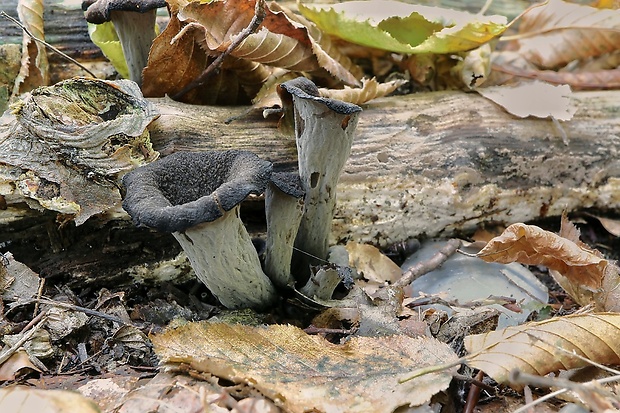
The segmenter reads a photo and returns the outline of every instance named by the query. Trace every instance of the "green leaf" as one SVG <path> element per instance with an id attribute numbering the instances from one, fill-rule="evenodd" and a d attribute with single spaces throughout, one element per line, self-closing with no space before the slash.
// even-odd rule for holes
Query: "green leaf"
<path id="1" fill-rule="evenodd" d="M 97 25 L 88 23 L 88 29 L 90 37 L 94 44 L 98 46 L 106 57 L 112 64 L 117 71 L 123 78 L 128 79 L 129 77 L 129 73 L 123 51 L 112 21 Z"/>
<path id="2" fill-rule="evenodd" d="M 455 10 L 409 4 L 396 1 L 371 0 L 369 1 L 353 1 L 332 5 L 298 5 L 301 13 L 330 35 L 336 36 L 353 43 L 399 53 L 413 54 L 424 53 L 455 53 L 474 49 L 498 36 L 506 30 L 507 20 L 505 16 L 483 16 Z"/>

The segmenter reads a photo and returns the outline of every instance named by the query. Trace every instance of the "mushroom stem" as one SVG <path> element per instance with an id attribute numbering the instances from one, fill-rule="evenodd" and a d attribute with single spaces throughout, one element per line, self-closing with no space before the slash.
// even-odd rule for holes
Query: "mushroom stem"
<path id="1" fill-rule="evenodd" d="M 222 217 L 212 222 L 200 224 L 180 232 L 172 233 L 186 253 L 193 268 L 199 280 L 204 283 L 226 308 L 262 308 L 274 302 L 276 298 L 275 288 L 267 277 L 262 271 L 259 259 L 250 237 L 239 217 L 239 205 L 227 212 Z"/>
<path id="2" fill-rule="evenodd" d="M 291 260 L 293 252 L 293 247 L 304 209 L 303 192 L 299 186 L 299 176 L 286 174 L 289 181 L 294 179 L 293 185 L 284 186 L 280 183 L 274 182 L 274 176 L 281 174 L 274 174 L 265 191 L 265 206 L 267 225 L 267 233 L 265 257 L 265 272 L 278 287 L 293 287 L 296 281 L 291 274 Z"/>
<path id="3" fill-rule="evenodd" d="M 130 79 L 135 82 L 140 86 L 142 85 L 142 71 L 147 65 L 150 48 L 155 37 L 156 8 L 144 12 L 112 11 L 110 16 L 120 41 L 125 58 L 128 67 Z"/>
<path id="4" fill-rule="evenodd" d="M 280 87 L 292 96 L 300 178 L 302 187 L 305 192 L 305 209 L 294 246 L 305 253 L 294 253 L 294 271 L 303 278 L 309 274 L 309 265 L 316 265 L 327 257 L 329 239 L 336 202 L 336 186 L 341 172 L 349 155 L 361 107 L 349 103 L 320 97 L 315 85 L 307 79 L 300 78 L 284 83 Z"/>

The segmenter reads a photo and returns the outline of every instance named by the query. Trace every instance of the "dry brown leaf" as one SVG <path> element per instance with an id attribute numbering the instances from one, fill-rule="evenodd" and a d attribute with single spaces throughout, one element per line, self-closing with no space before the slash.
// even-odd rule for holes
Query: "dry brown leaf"
<path id="1" fill-rule="evenodd" d="M 491 240 L 476 256 L 488 262 L 495 262 L 504 263 L 517 262 L 528 265 L 542 265 L 559 272 L 574 283 L 581 285 L 591 290 L 595 290 L 601 288 L 603 278 L 605 273 L 614 269 L 612 264 L 598 253 L 581 243 L 579 244 L 536 226 L 519 223 L 511 225 L 499 236 Z"/>
<path id="2" fill-rule="evenodd" d="M 552 69 L 563 66 L 574 60 L 584 60 L 620 49 L 620 15 L 617 11 L 602 9 L 570 3 L 560 0 L 551 0 L 541 5 L 533 6 L 522 16 L 519 27 L 519 34 L 523 36 L 518 40 L 519 50 L 527 59 L 542 68 Z"/>
<path id="3" fill-rule="evenodd" d="M 191 368 L 212 374 L 236 383 L 252 383 L 253 387 L 291 412 L 321 411 L 338 412 L 393 412 L 398 406 L 422 404 L 429 400 L 432 395 L 446 388 L 451 380 L 451 372 L 434 373 L 399 385 L 398 380 L 415 368 L 453 361 L 457 358 L 447 345 L 430 338 L 411 338 L 404 336 L 372 337 L 354 337 L 344 345 L 335 345 L 318 336 L 310 336 L 294 326 L 254 327 L 203 322 L 190 324 L 152 337 L 156 352 L 165 365 L 189 364 Z"/>
<path id="4" fill-rule="evenodd" d="M 346 87 L 343 89 L 330 89 L 320 88 L 319 91 L 322 96 L 355 104 L 360 105 L 374 99 L 386 96 L 407 82 L 403 80 L 396 80 L 384 83 L 379 83 L 374 77 L 371 79 L 362 79 L 362 88 L 354 88 Z"/>
<path id="5" fill-rule="evenodd" d="M 570 100 L 572 93 L 570 87 L 566 85 L 554 85 L 544 82 L 538 81 L 522 82 L 515 86 L 497 86 L 478 88 L 475 90 L 481 95 L 506 109 L 506 111 L 518 117 L 523 118 L 530 116 L 541 118 L 551 117 L 558 120 L 569 121 L 572 117 L 578 108 Z M 532 99 L 531 96 L 537 96 L 537 99 Z"/>
<path id="6" fill-rule="evenodd" d="M 307 27 L 288 17 L 284 9 L 275 4 L 266 8 L 266 16 L 257 32 L 248 36 L 230 55 L 256 62 L 298 71 L 319 72 L 326 70 L 340 81 L 350 85 L 359 85 L 357 78 L 362 72 L 343 55 L 331 56 L 323 49 L 322 44 L 330 45 L 325 38 L 321 39 L 321 46 L 311 35 Z M 208 3 L 190 2 L 183 0 L 174 0 L 170 3 L 173 10 L 178 10 L 178 19 L 187 25 L 192 25 L 203 32 L 205 48 L 214 52 L 224 52 L 237 34 L 247 27 L 254 16 L 255 0 L 237 0 L 213 1 Z"/>
<path id="7" fill-rule="evenodd" d="M 591 214 L 587 214 L 587 215 L 597 219 L 604 228 L 608 232 L 616 237 L 620 237 L 620 220 L 607 218 L 598 216 Z"/>
<path id="8" fill-rule="evenodd" d="M 511 370 L 518 369 L 523 372 L 543 376 L 551 372 L 587 366 L 587 362 L 573 355 L 572 352 L 589 360 L 602 364 L 616 365 L 620 363 L 620 342 L 617 338 L 620 334 L 620 313 L 595 313 L 582 315 L 571 315 L 499 330 L 484 334 L 465 336 L 465 345 L 469 354 L 467 364 L 484 372 L 500 383 L 508 383 L 508 377 Z M 519 391 L 523 386 L 512 384 Z"/>
<path id="9" fill-rule="evenodd" d="M 44 46 L 40 43 L 35 41 L 28 35 L 24 32 L 23 37 L 21 67 L 18 76 L 15 81 L 13 92 L 13 96 L 30 91 L 37 87 L 49 84 L 49 68 L 46 50 Z M 39 39 L 44 40 L 44 28 L 43 13 L 44 5 L 42 0 L 19 0 L 17 7 L 18 15 L 21 22 L 31 33 Z"/>
<path id="10" fill-rule="evenodd" d="M 361 244 L 350 240 L 346 245 L 346 249 L 349 254 L 349 265 L 353 267 L 364 276 L 367 280 L 380 284 L 387 282 L 392 283 L 399 279 L 402 275 L 402 271 L 399 266 L 373 246 L 368 244 Z"/>
<path id="11" fill-rule="evenodd" d="M 492 70 L 488 80 L 483 84 L 487 86 L 500 85 L 517 82 L 523 79 L 536 79 L 554 84 L 565 84 L 570 86 L 573 90 L 594 89 L 614 89 L 620 87 L 620 69 L 590 69 L 584 65 L 571 71 L 564 71 L 542 70 L 537 69 L 535 65 L 525 59 L 521 54 L 511 51 L 493 52 Z"/>
<path id="12" fill-rule="evenodd" d="M 202 31 L 194 27 L 188 27 L 182 36 L 177 36 L 181 28 L 181 22 L 173 14 L 166 28 L 154 41 L 149 55 L 149 62 L 143 73 L 143 85 L 142 90 L 145 97 L 161 97 L 167 95 L 173 95 L 184 88 L 201 75 L 210 63 L 214 60 L 205 53 L 196 39 L 202 37 Z M 251 61 L 228 56 L 224 61 L 219 71 L 208 79 L 205 83 L 189 91 L 179 99 L 185 103 L 198 104 L 236 104 L 248 102 L 250 98 L 256 94 L 266 80 L 270 78 L 272 70 L 261 64 Z"/>
<path id="13" fill-rule="evenodd" d="M 25 350 L 21 349 L 12 354 L 4 363 L 0 364 L 0 382 L 15 380 L 15 378 L 26 371 L 35 371 L 40 372 L 41 370 L 34 365 L 30 359 L 30 357 Z"/>
<path id="14" fill-rule="evenodd" d="M 63 390 L 43 390 L 22 386 L 13 387 L 0 389 L 0 411 L 4 412 L 19 413 L 30 413 L 34 412 L 41 413 L 100 413 L 100 410 L 94 401 L 88 399 L 75 392 Z"/>

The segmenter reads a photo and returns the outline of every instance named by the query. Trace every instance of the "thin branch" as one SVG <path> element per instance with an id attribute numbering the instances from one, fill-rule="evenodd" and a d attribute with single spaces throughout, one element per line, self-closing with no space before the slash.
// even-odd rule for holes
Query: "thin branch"
<path id="1" fill-rule="evenodd" d="M 45 41 L 36 37 L 20 22 L 3 11 L 0 11 L 0 16 L 1 16 L 9 20 L 19 27 L 31 38 L 35 41 L 42 44 L 54 52 L 58 54 L 64 58 L 75 64 L 92 76 L 93 78 L 97 78 L 97 76 L 87 68 L 77 61 L 55 47 L 51 45 Z"/>
<path id="2" fill-rule="evenodd" d="M 41 313 L 36 317 L 22 330 L 23 336 L 12 346 L 0 354 L 0 365 L 7 361 L 10 357 L 22 347 L 22 345 L 32 338 L 32 337 L 42 326 L 46 322 L 48 318 L 47 312 Z M 29 326 L 33 326 L 31 330 L 26 330 L 31 327 Z"/>
<path id="3" fill-rule="evenodd" d="M 188 92 L 202 85 L 213 75 L 218 72 L 225 58 L 233 52 L 247 37 L 255 32 L 262 23 L 266 16 L 265 7 L 265 0 L 256 0 L 255 14 L 248 26 L 238 34 L 225 51 L 218 56 L 203 72 L 200 76 L 186 86 L 180 91 L 173 95 L 171 99 L 178 100 Z"/>
<path id="4" fill-rule="evenodd" d="M 445 261 L 459 249 L 461 245 L 461 241 L 457 239 L 450 239 L 439 251 L 428 260 L 416 264 L 403 273 L 402 277 L 393 285 L 398 286 L 406 286 L 421 276 L 440 267 Z"/>

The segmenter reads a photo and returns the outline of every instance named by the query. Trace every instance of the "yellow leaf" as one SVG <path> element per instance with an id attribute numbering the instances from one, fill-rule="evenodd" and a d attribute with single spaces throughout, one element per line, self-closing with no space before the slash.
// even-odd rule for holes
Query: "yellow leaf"
<path id="1" fill-rule="evenodd" d="M 201 372 L 209 373 L 236 383 L 252 383 L 253 387 L 291 412 L 324 411 L 335 412 L 393 412 L 398 406 L 419 405 L 428 401 L 432 395 L 446 388 L 451 381 L 451 371 L 427 375 L 402 384 L 397 381 L 415 368 L 453 361 L 457 358 L 447 345 L 427 337 L 415 338 L 404 336 L 372 337 L 353 337 L 343 345 L 335 345 L 318 336 L 309 336 L 296 327 L 279 325 L 259 327 L 202 322 L 190 324 L 151 337 L 157 354 L 167 366 L 183 363 Z"/>

